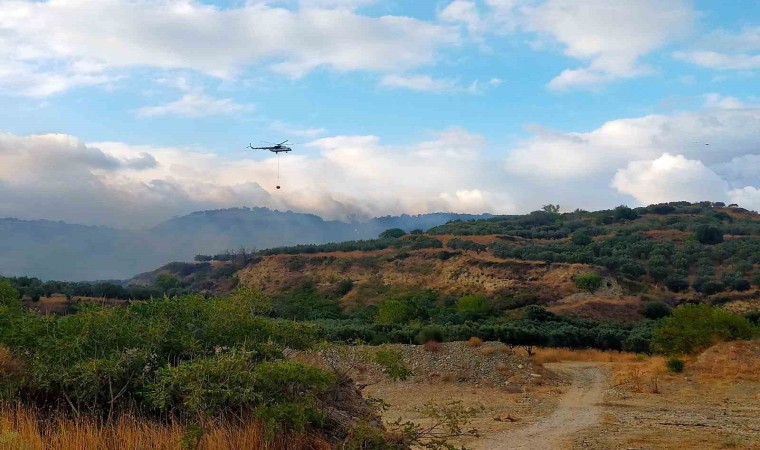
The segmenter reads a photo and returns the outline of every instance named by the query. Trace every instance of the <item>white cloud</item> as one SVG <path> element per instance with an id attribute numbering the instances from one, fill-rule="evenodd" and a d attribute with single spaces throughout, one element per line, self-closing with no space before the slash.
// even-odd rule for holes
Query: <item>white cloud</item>
<path id="1" fill-rule="evenodd" d="M 280 121 L 275 121 L 270 124 L 270 128 L 274 131 L 285 134 L 287 136 L 297 136 L 312 139 L 327 133 L 327 129 L 323 128 L 305 128 L 296 126 Z"/>
<path id="2" fill-rule="evenodd" d="M 760 140 L 760 109 L 747 107 L 743 108 L 713 108 L 670 115 L 653 115 L 609 121 L 593 131 L 583 133 L 573 132 L 565 133 L 534 127 L 532 137 L 518 144 L 507 158 L 505 167 L 508 172 L 516 175 L 549 179 L 579 179 L 593 176 L 608 177 L 616 170 L 631 161 L 654 159 L 665 153 L 680 154 L 690 159 L 700 160 L 708 165 L 718 164 L 743 155 L 757 154 Z"/>
<path id="3" fill-rule="evenodd" d="M 225 115 L 230 115 L 253 110 L 253 105 L 239 104 L 228 98 L 220 99 L 211 97 L 199 91 L 185 93 L 180 99 L 163 105 L 142 107 L 136 113 L 141 117 L 177 116 L 193 118 L 210 116 Z"/>
<path id="4" fill-rule="evenodd" d="M 483 159 L 481 151 L 485 144 L 483 138 L 456 127 L 442 132 L 430 140 L 403 147 L 385 146 L 374 136 L 337 136 L 314 141 L 309 152 L 296 152 L 280 157 L 281 180 L 277 181 L 277 159 L 234 158 L 197 150 L 144 146 L 132 146 L 116 142 L 85 144 L 71 136 L 55 135 L 15 136 L 8 134 L 0 135 L 0 198 L 9 199 L 0 203 L 0 217 L 42 218 L 124 226 L 145 226 L 174 215 L 201 209 L 249 205 L 313 212 L 331 218 L 440 211 L 477 212 L 513 211 L 514 206 L 510 197 L 502 188 L 500 170 Z"/>
<path id="5" fill-rule="evenodd" d="M 516 30 L 521 19 L 520 8 L 534 0 L 485 0 L 483 8 L 474 0 L 453 0 L 438 12 L 438 19 L 443 22 L 463 25 L 471 36 L 477 38 L 486 33 L 492 33 L 501 34 L 510 33 Z"/>
<path id="6" fill-rule="evenodd" d="M 380 0 L 300 0 L 299 5 L 301 9 L 315 8 L 319 9 L 324 8 L 340 8 L 355 9 L 359 7 L 370 5 L 378 2 Z"/>
<path id="7" fill-rule="evenodd" d="M 438 13 L 438 17 L 441 21 L 456 23 L 460 22 L 466 25 L 469 32 L 474 34 L 484 32 L 486 29 L 487 25 L 481 17 L 476 2 L 472 0 L 454 0 Z"/>
<path id="8" fill-rule="evenodd" d="M 493 78 L 486 83 L 482 83 L 476 80 L 465 86 L 461 85 L 457 80 L 442 78 L 435 78 L 425 75 L 407 75 L 391 74 L 383 77 L 380 82 L 381 86 L 392 88 L 397 88 L 413 90 L 422 92 L 439 93 L 457 93 L 482 94 L 488 89 L 497 87 L 502 84 L 502 80 L 497 78 Z"/>
<path id="9" fill-rule="evenodd" d="M 677 155 L 706 167 L 713 175 L 705 180 L 720 178 L 724 187 L 706 198 L 714 200 L 730 198 L 729 190 L 760 186 L 760 111 L 745 100 L 719 96 L 706 96 L 706 109 L 669 115 L 653 115 L 609 121 L 589 132 L 560 132 L 536 126 L 529 129 L 532 135 L 511 149 L 504 162 L 504 168 L 510 180 L 510 192 L 521 210 L 535 204 L 559 203 L 571 209 L 576 208 L 593 209 L 631 201 L 629 194 L 638 191 L 637 184 L 630 182 L 631 189 L 610 189 L 610 184 L 617 174 L 636 161 L 631 170 L 640 169 L 642 164 L 650 164 L 664 154 Z M 652 185 L 653 193 L 638 195 L 637 199 L 644 204 L 662 190 L 656 185 Z M 671 199 L 683 191 L 673 190 Z"/>
<path id="10" fill-rule="evenodd" d="M 745 187 L 729 191 L 728 195 L 731 203 L 735 203 L 747 209 L 756 211 L 760 211 L 760 188 L 751 186 L 745 186 Z"/>
<path id="11" fill-rule="evenodd" d="M 640 0 L 627 2 L 602 0 L 549 0 L 543 4 L 523 9 L 526 16 L 525 26 L 528 30 L 548 34 L 565 46 L 565 54 L 570 57 L 589 62 L 587 67 L 565 70 L 548 84 L 551 89 L 560 90 L 582 87 L 595 87 L 615 80 L 636 77 L 651 73 L 652 69 L 640 61 L 642 57 L 688 32 L 696 15 L 686 0 Z"/>
<path id="12" fill-rule="evenodd" d="M 707 167 L 700 161 L 687 159 L 682 155 L 673 156 L 665 153 L 657 159 L 645 161 L 632 161 L 624 169 L 618 170 L 612 181 L 612 186 L 622 193 L 631 195 L 643 204 L 649 204 L 673 201 L 690 201 L 694 202 L 706 200 L 715 201 L 725 201 L 728 197 L 728 183 Z"/>
<path id="13" fill-rule="evenodd" d="M 0 2 L 0 82 L 5 90 L 15 90 L 29 76 L 31 87 L 21 92 L 31 95 L 45 95 L 76 86 L 106 82 L 114 71 L 125 68 L 148 67 L 163 69 L 187 69 L 222 78 L 234 77 L 241 69 L 252 64 L 261 64 L 292 77 L 299 77 L 317 68 L 345 71 L 361 70 L 395 72 L 417 67 L 434 62 L 439 48 L 458 44 L 459 37 L 456 29 L 399 16 L 368 17 L 357 14 L 350 8 L 307 8 L 294 11 L 253 2 L 239 8 L 221 9 L 192 0 L 100 0 L 95 2 L 87 0 L 49 1 L 12 0 Z"/>
<path id="14" fill-rule="evenodd" d="M 725 30 L 717 30 L 706 35 L 697 42 L 692 50 L 674 52 L 674 57 L 698 65 L 719 70 L 752 70 L 760 68 L 760 26 L 744 27 L 739 33 Z"/>
<path id="15" fill-rule="evenodd" d="M 65 64 L 57 70 L 47 70 L 30 63 L 7 60 L 3 61 L 3 50 L 0 48 L 0 93 L 14 95 L 18 95 L 34 97 L 44 97 L 71 89 L 71 88 L 105 84 L 117 78 L 96 69 L 89 69 L 72 64 Z M 0 45 L 2 45 L 2 37 L 0 37 Z"/>
<path id="16" fill-rule="evenodd" d="M 457 81 L 448 79 L 439 79 L 423 75 L 387 75 L 381 79 L 381 86 L 407 89 L 426 92 L 449 92 L 457 89 Z"/>
<path id="17" fill-rule="evenodd" d="M 743 70 L 760 69 L 760 54 L 756 55 L 744 54 L 726 54 L 713 51 L 680 51 L 674 53 L 675 58 L 705 67 L 721 70 Z"/>
<path id="18" fill-rule="evenodd" d="M 739 109 L 753 107 L 743 101 L 735 97 L 725 96 L 715 93 L 711 93 L 704 96 L 705 100 L 704 104 L 705 108 L 734 109 Z"/>

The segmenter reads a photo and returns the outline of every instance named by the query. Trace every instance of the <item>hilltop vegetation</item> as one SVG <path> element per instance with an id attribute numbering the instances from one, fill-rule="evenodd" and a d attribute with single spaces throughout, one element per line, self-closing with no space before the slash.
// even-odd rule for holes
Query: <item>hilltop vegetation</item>
<path id="1" fill-rule="evenodd" d="M 274 291 L 292 288 L 300 282 L 312 280 L 322 290 L 327 277 L 353 281 L 359 289 L 372 290 L 372 274 L 379 274 L 379 290 L 406 284 L 429 287 L 458 294 L 481 293 L 499 301 L 498 297 L 521 298 L 525 304 L 551 302 L 573 293 L 564 289 L 566 281 L 575 283 L 579 290 L 609 296 L 634 295 L 675 302 L 698 299 L 720 302 L 753 297 L 760 282 L 760 215 L 739 208 L 709 203 L 692 204 L 680 202 L 633 209 L 623 206 L 608 211 L 559 213 L 550 208 L 521 216 L 496 217 L 484 220 L 454 221 L 428 230 L 403 235 L 385 233 L 378 239 L 270 248 L 250 253 L 224 253 L 196 256 L 197 263 L 176 263 L 135 279 L 133 284 L 153 284 L 158 273 L 174 274 L 182 286 L 213 291 L 230 290 L 240 280 Z M 554 286 L 531 282 L 542 275 L 563 270 L 573 279 L 553 279 Z M 272 272 L 275 266 L 283 266 L 280 283 L 266 282 L 264 268 Z M 499 283 L 505 276 L 525 283 Z M 402 272 L 394 280 L 390 280 L 388 272 Z M 433 271 L 440 275 L 435 284 L 429 275 Z M 346 300 L 364 301 L 354 294 Z M 538 300 L 523 300 L 527 296 L 539 296 Z M 445 274 L 451 283 L 440 282 Z M 473 271 L 483 275 L 473 280 Z M 408 278 L 401 284 L 397 278 Z"/>

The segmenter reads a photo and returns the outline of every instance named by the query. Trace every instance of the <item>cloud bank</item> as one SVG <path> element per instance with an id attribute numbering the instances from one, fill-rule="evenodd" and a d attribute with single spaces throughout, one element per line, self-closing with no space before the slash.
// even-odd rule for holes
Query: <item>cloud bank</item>
<path id="1" fill-rule="evenodd" d="M 369 17 L 356 13 L 353 8 L 370 2 L 358 1 L 323 1 L 293 10 L 270 5 L 265 2 L 248 2 L 242 7 L 224 9 L 191 0 L 97 0 L 35 1 L 11 0 L 0 2 L 0 89 L 8 93 L 43 97 L 75 87 L 107 83 L 117 77 L 119 69 L 147 67 L 162 69 L 187 69 L 218 78 L 232 78 L 248 65 L 259 64 L 295 79 L 321 67 L 340 72 L 357 71 L 399 72 L 433 62 L 439 48 L 458 45 L 459 35 L 454 28 L 400 16 Z"/>
<path id="2" fill-rule="evenodd" d="M 315 140 L 299 151 L 280 157 L 281 181 L 277 181 L 277 158 L 250 159 L 249 155 L 223 155 L 196 149 L 131 145 L 117 142 L 86 143 L 65 135 L 0 136 L 0 216 L 55 219 L 77 222 L 140 227 L 192 210 L 248 205 L 312 212 L 331 219 L 440 211 L 509 213 L 528 212 L 548 203 L 560 203 L 565 210 L 604 208 L 623 203 L 632 205 L 681 200 L 733 201 L 749 209 L 760 210 L 760 109 L 736 99 L 707 95 L 705 108 L 695 111 L 612 120 L 589 132 L 562 132 L 533 127 L 528 137 L 513 148 L 501 148 L 501 157 L 483 152 L 488 144 L 483 137 L 455 127 L 443 130 L 430 139 L 404 146 L 386 146 L 378 136 L 333 136 Z"/>

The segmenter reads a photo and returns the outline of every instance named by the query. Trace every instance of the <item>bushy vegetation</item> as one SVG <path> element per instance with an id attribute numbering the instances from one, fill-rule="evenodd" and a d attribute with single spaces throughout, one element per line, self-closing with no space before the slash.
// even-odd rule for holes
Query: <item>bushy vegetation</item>
<path id="1" fill-rule="evenodd" d="M 374 356 L 374 361 L 383 367 L 383 369 L 386 375 L 393 380 L 406 380 L 412 373 L 404 363 L 401 353 L 396 350 L 384 348 L 380 348 Z"/>
<path id="2" fill-rule="evenodd" d="M 649 352 L 651 336 L 657 322 L 648 320 L 632 324 L 625 324 L 614 322 L 597 322 L 558 315 L 536 305 L 527 307 L 522 318 L 511 318 L 490 314 L 473 317 L 470 310 L 458 311 L 460 303 L 456 301 L 450 306 L 444 306 L 447 299 L 437 298 L 432 292 L 426 295 L 397 299 L 383 304 L 393 304 L 394 310 L 407 303 L 413 305 L 403 309 L 396 322 L 389 320 L 378 321 L 365 310 L 357 310 L 341 319 L 316 321 L 326 339 L 333 342 L 343 342 L 359 340 L 373 344 L 391 343 L 420 344 L 427 342 L 464 341 L 474 337 L 484 340 L 498 340 L 510 346 L 547 346 L 573 348 L 591 348 L 633 351 L 638 352 Z M 481 296 L 466 296 L 465 304 L 479 305 Z M 426 308 L 417 308 L 414 303 L 433 305 Z M 374 314 L 380 314 L 382 307 Z"/>
<path id="3" fill-rule="evenodd" d="M 127 300 L 131 299 L 140 300 L 145 300 L 155 297 L 160 297 L 165 294 L 174 295 L 185 293 L 178 282 L 169 287 L 165 284 L 161 286 L 140 286 L 136 285 L 126 286 L 114 281 L 80 282 L 44 281 L 33 277 L 12 277 L 8 279 L 21 298 L 37 301 L 42 297 L 47 297 L 57 294 L 62 294 L 68 298 L 79 297 L 90 297 Z"/>
<path id="4" fill-rule="evenodd" d="M 3 388 L 4 399 L 66 412 L 78 416 L 86 414 L 109 421 L 126 412 L 160 420 L 177 420 L 201 424 L 208 420 L 258 419 L 273 429 L 296 431 L 319 431 L 331 426 L 325 413 L 323 394 L 336 386 L 338 381 L 332 373 L 283 358 L 283 348 L 307 348 L 318 341 L 318 328 L 308 323 L 287 321 L 265 317 L 271 310 L 268 299 L 255 290 L 242 290 L 229 297 L 207 299 L 201 296 L 166 297 L 146 302 L 134 302 L 124 307 L 81 306 L 76 313 L 63 317 L 41 316 L 21 309 L 17 294 L 7 281 L 0 281 L 0 343 L 9 349 L 22 368 Z"/>
<path id="5" fill-rule="evenodd" d="M 583 273 L 575 276 L 573 280 L 576 286 L 580 289 L 585 290 L 589 292 L 594 292 L 601 287 L 603 282 L 603 278 L 599 274 L 593 273 Z"/>
<path id="6" fill-rule="evenodd" d="M 673 292 L 682 292 L 692 288 L 697 292 L 712 295 L 728 290 L 740 292 L 751 289 L 750 280 L 758 276 L 757 266 L 760 262 L 760 221 L 749 218 L 735 218 L 722 211 L 716 211 L 717 204 L 706 203 L 694 204 L 680 202 L 633 209 L 621 207 L 608 211 L 556 214 L 540 211 L 527 215 L 468 222 L 452 223 L 432 229 L 430 233 L 476 234 L 495 233 L 507 236 L 520 236 L 531 240 L 518 243 L 508 240 L 493 244 L 490 249 L 496 257 L 553 262 L 591 264 L 606 267 L 616 276 L 638 281 L 660 283 Z M 719 266 L 729 267 L 730 271 L 718 271 Z M 662 240 L 654 237 L 661 233 L 668 238 Z M 732 239 L 723 239 L 726 234 L 734 235 Z M 690 285 L 689 277 L 695 279 Z"/>
<path id="7" fill-rule="evenodd" d="M 685 362 L 683 360 L 676 357 L 671 357 L 666 361 L 666 365 L 667 369 L 671 372 L 678 373 L 683 372 L 685 366 Z"/>
<path id="8" fill-rule="evenodd" d="M 708 305 L 701 304 L 699 305 L 683 305 L 673 310 L 671 315 L 662 321 L 662 325 L 655 330 L 653 337 L 653 350 L 667 354 L 691 354 L 703 350 L 720 341 L 751 338 L 758 331 L 748 319 Z"/>

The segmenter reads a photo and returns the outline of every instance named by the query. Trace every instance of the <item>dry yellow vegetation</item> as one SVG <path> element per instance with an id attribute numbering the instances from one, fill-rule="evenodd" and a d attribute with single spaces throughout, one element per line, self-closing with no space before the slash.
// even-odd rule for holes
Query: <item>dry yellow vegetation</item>
<path id="1" fill-rule="evenodd" d="M 278 436 L 266 435 L 262 427 L 256 422 L 252 421 L 242 426 L 217 423 L 208 425 L 197 445 L 193 446 L 192 435 L 186 427 L 177 423 L 163 423 L 124 415 L 113 425 L 105 425 L 94 419 L 84 418 L 75 419 L 62 416 L 49 420 L 44 420 L 31 408 L 0 407 L 0 449 L 50 449 L 65 450 L 158 449 L 173 450 L 187 447 L 189 439 L 189 447 L 201 450 L 244 449 L 256 449 L 267 450 L 299 448 L 320 449 L 330 449 L 328 443 L 320 439 L 308 436 Z"/>

